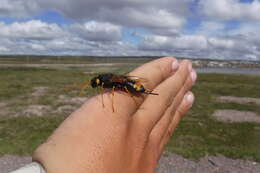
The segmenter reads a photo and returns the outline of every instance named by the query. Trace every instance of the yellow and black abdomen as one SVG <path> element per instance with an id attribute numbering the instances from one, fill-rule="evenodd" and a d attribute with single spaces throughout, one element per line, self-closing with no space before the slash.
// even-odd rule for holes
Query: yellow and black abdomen
<path id="1" fill-rule="evenodd" d="M 145 93 L 146 90 L 145 89 L 143 85 L 134 81 L 127 81 L 126 84 L 127 89 L 132 93 Z"/>
<path id="2" fill-rule="evenodd" d="M 127 89 L 132 93 L 141 93 L 145 94 L 158 95 L 157 93 L 153 93 L 152 91 L 145 89 L 143 85 L 139 82 L 134 81 L 130 80 L 131 81 L 127 81 L 126 84 Z"/>

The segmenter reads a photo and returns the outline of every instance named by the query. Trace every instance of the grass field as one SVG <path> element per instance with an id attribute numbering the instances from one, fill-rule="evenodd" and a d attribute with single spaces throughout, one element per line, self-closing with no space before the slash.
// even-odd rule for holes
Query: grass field
<path id="1" fill-rule="evenodd" d="M 214 111 L 218 109 L 233 109 L 257 112 L 260 117 L 260 108 L 256 104 L 250 103 L 246 104 L 228 103 L 220 103 L 216 102 L 216 97 L 221 96 L 232 96 L 260 98 L 260 76 L 227 75 L 221 74 L 199 74 L 197 83 L 193 89 L 196 97 L 196 101 L 188 116 L 183 120 L 177 129 L 175 134 L 167 147 L 168 151 L 177 153 L 187 157 L 195 159 L 207 155 L 222 154 L 234 158 L 238 158 L 251 159 L 260 162 L 260 123 L 226 123 L 217 121 L 211 117 Z M 52 112 L 40 117 L 36 116 L 29 117 L 21 116 L 12 116 L 12 114 L 21 112 L 26 107 L 30 105 L 49 105 L 51 109 L 55 109 L 66 104 L 57 101 L 60 95 L 72 98 L 78 96 L 78 92 L 68 92 L 63 89 L 89 79 L 101 70 L 96 68 L 90 69 L 77 68 L 65 69 L 16 68 L 0 68 L 0 107 L 2 111 L 0 118 L 0 154 L 29 154 L 57 127 L 66 116 L 66 114 L 56 114 Z M 135 64 L 128 66 L 121 66 L 103 69 L 103 72 L 107 71 L 121 73 L 130 71 L 139 64 Z M 31 94 L 37 86 L 49 87 L 47 93 L 37 98 L 32 98 Z M 89 97 L 97 92 L 87 87 L 86 96 Z M 92 71 L 97 70 L 90 74 L 82 73 Z M 10 110 L 3 113 L 4 109 Z"/>

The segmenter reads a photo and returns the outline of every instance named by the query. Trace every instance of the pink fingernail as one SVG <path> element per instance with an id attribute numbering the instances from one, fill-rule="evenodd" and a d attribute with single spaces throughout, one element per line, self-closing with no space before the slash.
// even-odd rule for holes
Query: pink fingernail
<path id="1" fill-rule="evenodd" d="M 185 98 L 188 104 L 190 104 L 191 107 L 194 101 L 194 95 L 190 92 L 188 92 L 185 96 Z"/>
<path id="2" fill-rule="evenodd" d="M 175 71 L 178 69 L 179 65 L 178 60 L 174 60 L 172 64 L 172 70 Z"/>
<path id="3" fill-rule="evenodd" d="M 195 70 L 192 70 L 190 76 L 191 74 L 191 78 L 193 83 L 194 84 L 197 78 L 197 74 Z"/>

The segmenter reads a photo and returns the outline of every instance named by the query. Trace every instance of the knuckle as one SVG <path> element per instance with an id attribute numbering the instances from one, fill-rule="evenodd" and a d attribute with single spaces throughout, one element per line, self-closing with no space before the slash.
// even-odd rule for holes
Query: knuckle
<path id="1" fill-rule="evenodd" d="M 155 146 L 157 146 L 158 145 L 161 138 L 161 136 L 157 133 L 152 133 L 149 138 L 149 141 L 150 145 Z"/>
<path id="2" fill-rule="evenodd" d="M 184 59 L 182 62 L 186 64 L 190 64 L 192 62 L 190 60 Z"/>
<path id="3" fill-rule="evenodd" d="M 182 117 L 186 112 L 186 110 L 182 107 L 178 108 L 176 111 L 179 115 L 178 116 Z"/>
<path id="4" fill-rule="evenodd" d="M 168 71 L 169 73 L 171 68 L 170 64 L 172 63 L 167 63 L 167 65 L 164 63 L 156 63 L 155 66 L 155 70 L 156 68 L 158 75 L 159 73 L 160 79 L 160 81 L 162 81 L 167 78 L 169 74 Z M 165 58 L 161 58 L 166 61 L 167 59 L 167 62 L 172 61 L 175 59 L 176 61 L 175 57 L 174 59 L 169 57 L 163 57 Z"/>
<path id="5" fill-rule="evenodd" d="M 184 95 L 187 91 L 189 91 L 191 87 L 191 81 L 189 78 L 188 80 L 183 86 L 183 90 L 182 91 Z"/>

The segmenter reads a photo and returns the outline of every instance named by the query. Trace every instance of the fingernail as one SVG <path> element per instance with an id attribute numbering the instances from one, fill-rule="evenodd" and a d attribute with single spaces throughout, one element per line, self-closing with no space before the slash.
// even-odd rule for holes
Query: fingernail
<path id="1" fill-rule="evenodd" d="M 172 64 L 172 70 L 175 71 L 178 69 L 179 65 L 179 64 L 178 60 L 174 60 Z"/>
<path id="2" fill-rule="evenodd" d="M 190 76 L 191 74 L 191 77 L 193 84 L 195 83 L 197 78 L 197 74 L 195 70 L 192 70 Z"/>
<path id="3" fill-rule="evenodd" d="M 194 101 L 194 95 L 190 92 L 188 92 L 185 96 L 185 98 L 187 102 L 190 106 L 191 107 Z"/>

